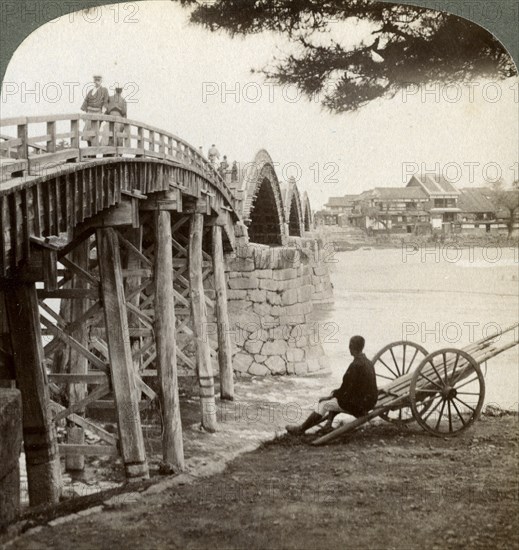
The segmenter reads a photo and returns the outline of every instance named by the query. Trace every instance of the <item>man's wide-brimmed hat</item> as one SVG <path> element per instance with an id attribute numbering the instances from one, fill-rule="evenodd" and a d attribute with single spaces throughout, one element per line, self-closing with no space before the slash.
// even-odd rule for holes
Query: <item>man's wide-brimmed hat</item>
<path id="1" fill-rule="evenodd" d="M 102 76 L 100 75 L 93 75 L 93 79 L 102 79 Z"/>

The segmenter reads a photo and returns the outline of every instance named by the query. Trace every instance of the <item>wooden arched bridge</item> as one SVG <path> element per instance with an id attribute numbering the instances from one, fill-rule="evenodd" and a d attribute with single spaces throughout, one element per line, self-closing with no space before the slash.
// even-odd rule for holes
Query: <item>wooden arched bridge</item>
<path id="1" fill-rule="evenodd" d="M 285 187 L 278 182 L 269 153 L 260 151 L 240 182 L 220 173 L 198 150 L 174 135 L 145 124 L 106 115 L 73 115 L 10 118 L 0 121 L 0 384 L 15 380 L 23 401 L 23 434 L 31 504 L 58 501 L 60 489 L 60 456 L 65 456 L 69 469 L 81 469 L 85 455 L 121 455 L 128 479 L 147 477 L 148 471 L 139 411 L 157 398 L 161 411 L 163 459 L 179 471 L 184 465 L 177 373 L 181 368 L 196 372 L 200 394 L 202 427 L 212 432 L 217 426 L 212 360 L 218 363 L 221 399 L 233 399 L 233 367 L 227 308 L 226 255 L 250 241 L 281 246 L 291 236 L 300 236 L 311 227 L 310 205 L 292 180 Z M 90 407 L 106 403 L 115 407 L 119 434 L 110 433 L 86 414 Z M 66 421 L 67 442 L 58 445 L 55 426 Z M 207 335 L 208 314 L 215 317 L 217 329 L 214 343 Z M 95 433 L 103 444 L 85 445 L 84 429 Z"/>

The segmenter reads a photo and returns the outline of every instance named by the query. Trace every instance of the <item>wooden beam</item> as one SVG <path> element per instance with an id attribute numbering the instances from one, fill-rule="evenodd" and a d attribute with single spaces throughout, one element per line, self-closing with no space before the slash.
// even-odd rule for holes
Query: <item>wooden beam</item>
<path id="1" fill-rule="evenodd" d="M 109 379 L 105 373 L 99 373 L 95 371 L 90 371 L 84 374 L 53 373 L 48 375 L 49 382 L 73 384 L 82 383 L 96 385 L 106 384 L 109 383 Z"/>
<path id="2" fill-rule="evenodd" d="M 210 432 L 215 432 L 217 426 L 213 376 L 209 344 L 207 337 L 207 317 L 203 282 L 202 265 L 203 214 L 195 213 L 191 215 L 189 238 L 189 273 L 190 293 L 193 318 L 193 326 L 196 343 L 196 360 L 199 381 L 202 418 L 202 427 Z"/>
<path id="3" fill-rule="evenodd" d="M 65 343 L 87 358 L 88 361 L 99 369 L 105 371 L 107 366 L 96 356 L 89 351 L 83 344 L 79 343 L 76 339 L 41 315 L 40 322 L 46 327 L 50 333 L 59 338 Z"/>
<path id="4" fill-rule="evenodd" d="M 171 216 L 169 211 L 161 210 L 156 213 L 155 223 L 156 227 L 155 252 L 155 325 L 157 358 L 157 368 L 159 376 L 161 409 L 163 422 L 162 437 L 163 460 L 167 463 L 171 464 L 176 471 L 182 471 L 184 467 L 184 457 L 178 387 L 175 330 L 175 318 L 173 286 L 172 238 L 171 229 Z"/>
<path id="5" fill-rule="evenodd" d="M 108 445 L 71 444 L 59 444 L 59 452 L 68 458 L 90 456 L 117 456 L 119 452 L 116 446 Z"/>
<path id="6" fill-rule="evenodd" d="M 70 414 L 84 411 L 87 406 L 91 403 L 103 397 L 111 392 L 109 383 L 106 383 L 97 387 L 79 401 L 72 404 L 68 407 L 63 409 L 55 415 L 54 420 L 56 422 L 60 420 L 69 416 Z"/>
<path id="7" fill-rule="evenodd" d="M 135 390 L 136 386 L 131 351 L 120 255 L 119 244 L 116 232 L 113 228 L 103 228 L 96 231 L 96 236 L 104 309 L 107 341 L 110 359 L 112 382 L 117 409 L 121 448 L 127 479 L 149 477 L 138 403 Z"/>
<path id="8" fill-rule="evenodd" d="M 90 247 L 88 237 L 72 251 L 72 261 L 62 257 L 61 262 L 74 273 L 73 284 L 74 288 L 89 289 L 89 282 L 97 287 L 99 282 L 88 272 Z M 71 346 L 69 358 L 69 373 L 83 375 L 88 372 L 88 360 L 86 356 Z M 87 394 L 87 385 L 83 383 L 69 384 L 68 392 L 69 404 L 73 404 L 84 399 Z M 71 304 L 71 321 L 81 317 L 88 311 L 88 302 L 85 298 L 81 300 L 73 300 Z M 86 349 L 88 349 L 88 328 L 83 324 L 70 334 L 74 339 Z M 84 469 L 84 457 L 80 455 L 66 457 L 66 469 L 70 471 L 80 471 Z M 69 443 L 84 444 L 84 433 L 81 427 L 72 427 L 67 433 L 67 439 Z"/>
<path id="9" fill-rule="evenodd" d="M 39 299 L 46 299 L 50 298 L 63 299 L 78 299 L 82 300 L 86 298 L 86 299 L 95 300 L 99 299 L 99 294 L 98 290 L 94 289 L 86 289 L 67 288 L 51 291 L 47 291 L 39 288 L 37 294 Z"/>
<path id="10" fill-rule="evenodd" d="M 55 430 L 49 412 L 49 390 L 45 373 L 37 295 L 34 283 L 11 284 L 5 295 L 6 308 L 10 329 L 12 349 L 18 387 L 22 395 L 23 415 L 23 435 L 26 457 L 29 491 L 29 501 L 32 506 L 42 504 L 56 504 L 59 500 L 61 489 L 60 465 Z"/>
<path id="11" fill-rule="evenodd" d="M 227 303 L 227 286 L 225 275 L 222 234 L 222 227 L 215 224 L 212 228 L 212 249 L 213 263 L 214 283 L 216 295 L 215 304 L 218 339 L 218 354 L 220 381 L 220 393 L 221 399 L 233 400 L 234 396 L 234 388 L 232 358 L 232 351 Z"/>

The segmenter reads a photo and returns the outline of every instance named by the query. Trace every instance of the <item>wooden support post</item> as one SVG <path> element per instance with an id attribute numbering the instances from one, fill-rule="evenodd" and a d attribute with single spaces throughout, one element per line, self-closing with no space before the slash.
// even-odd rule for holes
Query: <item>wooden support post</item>
<path id="1" fill-rule="evenodd" d="M 117 235 L 114 228 L 98 228 L 96 235 L 98 258 L 101 280 L 101 289 L 103 298 L 107 340 L 113 388 L 116 404 L 122 457 L 125 465 L 125 472 L 128 479 L 148 477 L 148 469 L 136 392 L 135 372 L 133 368 L 127 315 L 124 292 L 120 254 Z"/>
<path id="2" fill-rule="evenodd" d="M 88 361 L 84 354 L 79 353 L 77 350 L 71 347 L 69 358 L 69 374 L 86 374 L 88 371 Z M 89 239 L 87 238 L 74 249 L 72 255 L 72 261 L 81 268 L 88 272 L 89 256 Z M 87 388 L 86 384 L 69 384 L 68 398 L 69 406 L 85 398 L 87 394 Z M 84 299 L 71 300 L 71 319 L 76 320 L 85 314 L 89 306 L 88 300 Z M 84 433 L 82 428 L 74 425 L 69 425 L 67 431 L 67 441 L 71 444 L 84 444 Z M 66 455 L 66 469 L 71 471 L 84 469 L 84 457 L 78 453 L 78 455 Z M 82 345 L 88 349 L 88 331 L 83 324 L 70 334 Z M 88 281 L 78 275 L 74 275 L 73 280 L 73 284 L 74 288 L 88 289 L 89 285 Z"/>
<path id="3" fill-rule="evenodd" d="M 14 366 L 12 358 L 11 345 L 11 340 L 9 332 L 9 328 L 4 298 L 4 292 L 0 289 L 0 388 L 10 388 L 14 387 L 15 375 Z"/>
<path id="4" fill-rule="evenodd" d="M 177 375 L 174 298 L 173 291 L 173 272 L 171 216 L 169 211 L 156 211 L 155 268 L 155 323 L 157 358 L 157 367 L 160 385 L 160 392 L 163 423 L 162 437 L 163 459 L 166 463 L 170 463 L 176 471 L 182 471 L 184 467 L 184 458 Z"/>
<path id="5" fill-rule="evenodd" d="M 16 373 L 17 384 L 22 396 L 23 420 L 23 435 L 28 477 L 29 499 L 31 506 L 42 504 L 54 504 L 59 501 L 61 486 L 60 464 L 55 430 L 50 416 L 49 401 L 49 392 L 45 370 L 36 288 L 34 283 L 17 283 L 9 286 L 5 293 L 5 302 L 10 329 L 12 350 Z"/>
<path id="6" fill-rule="evenodd" d="M 218 352 L 220 383 L 220 393 L 221 399 L 233 400 L 234 396 L 233 367 L 232 369 L 232 352 L 230 336 L 228 311 L 227 304 L 227 285 L 225 277 L 222 235 L 222 227 L 219 225 L 214 225 L 212 229 L 212 252 L 215 294 L 215 304 L 218 340 Z"/>
<path id="7" fill-rule="evenodd" d="M 216 431 L 217 422 L 216 417 L 216 409 L 214 391 L 214 383 L 211 363 L 209 342 L 207 336 L 207 319 L 203 281 L 202 258 L 203 220 L 203 214 L 195 213 L 191 215 L 189 241 L 189 272 L 190 294 L 193 319 L 193 330 L 196 341 L 197 372 L 199 381 L 202 418 L 202 427 L 210 432 Z"/>

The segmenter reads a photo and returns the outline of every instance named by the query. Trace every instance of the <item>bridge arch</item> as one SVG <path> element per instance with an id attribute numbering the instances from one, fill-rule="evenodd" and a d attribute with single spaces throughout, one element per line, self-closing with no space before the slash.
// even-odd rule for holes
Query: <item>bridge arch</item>
<path id="1" fill-rule="evenodd" d="M 285 216 L 288 226 L 288 235 L 300 237 L 303 236 L 304 224 L 302 206 L 300 194 L 294 178 L 292 176 L 284 187 L 284 202 Z"/>
<path id="2" fill-rule="evenodd" d="M 245 199 L 243 209 L 243 218 L 248 227 L 249 238 L 251 242 L 273 245 L 282 245 L 285 237 L 284 231 L 285 215 L 280 185 L 274 169 L 273 161 L 267 151 L 259 150 L 251 164 L 245 167 L 245 176 L 243 186 L 245 193 Z"/>
<path id="3" fill-rule="evenodd" d="M 312 213 L 309 198 L 307 192 L 305 191 L 302 198 L 302 207 L 303 223 L 304 231 L 311 231 L 313 223 Z"/>

